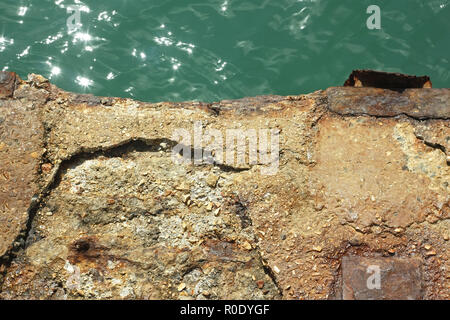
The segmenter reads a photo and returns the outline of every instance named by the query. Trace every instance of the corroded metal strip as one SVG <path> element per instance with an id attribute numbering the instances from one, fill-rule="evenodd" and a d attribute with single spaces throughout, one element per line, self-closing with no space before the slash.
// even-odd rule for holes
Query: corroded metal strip
<path id="1" fill-rule="evenodd" d="M 432 84 L 430 78 L 427 76 L 415 76 L 397 73 L 392 73 L 369 70 L 354 70 L 344 84 L 344 86 L 361 87 L 392 88 L 431 88 Z"/>
<path id="2" fill-rule="evenodd" d="M 418 119 L 450 119 L 450 89 L 406 89 L 401 92 L 393 90 L 377 88 L 332 87 L 326 90 L 330 110 L 342 115 L 366 115 L 384 117 L 391 117 L 403 114 Z"/>

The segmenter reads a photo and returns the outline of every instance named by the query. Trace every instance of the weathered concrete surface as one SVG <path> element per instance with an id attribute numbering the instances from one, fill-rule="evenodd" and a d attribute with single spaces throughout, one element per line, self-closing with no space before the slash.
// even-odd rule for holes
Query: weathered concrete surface
<path id="1" fill-rule="evenodd" d="M 448 89 L 418 89 L 401 92 L 371 88 L 333 88 L 307 95 L 286 97 L 268 96 L 209 104 L 195 103 L 144 103 L 120 98 L 100 98 L 63 92 L 39 76 L 31 75 L 27 81 L 17 80 L 12 90 L 0 100 L 2 143 L 9 146 L 9 154 L 0 149 L 2 172 L 8 172 L 1 185 L 2 195 L 1 220 L 2 278 L 0 296 L 4 299 L 87 299 L 91 298 L 158 299 L 294 299 L 401 298 L 450 299 L 449 224 L 450 199 L 449 186 L 450 101 Z M 275 175 L 261 175 L 262 165 L 215 165 L 173 164 L 171 150 L 176 143 L 172 133 L 180 127 L 193 134 L 194 123 L 202 122 L 203 130 L 216 129 L 225 134 L 227 129 L 280 129 L 279 169 Z M 343 264 L 344 256 L 389 266 L 391 276 L 410 268 L 403 261 L 411 261 L 411 287 L 401 286 L 408 278 L 389 276 L 390 289 L 379 295 L 361 288 L 363 263 Z M 29 166 L 7 165 L 32 153 Z M 23 125 L 13 116 L 20 115 L 26 120 Z M 17 138 L 5 133 L 17 131 Z M 7 192 L 19 187 L 20 193 Z M 359 274 L 357 280 L 347 274 Z"/>
<path id="2" fill-rule="evenodd" d="M 15 73 L 0 73 L 0 182 L 0 257 L 7 258 L 7 252 L 13 248 L 21 246 L 21 242 L 16 240 L 23 227 L 27 223 L 29 215 L 28 211 L 31 205 L 33 196 L 39 193 L 38 180 L 38 167 L 43 151 L 43 126 L 40 118 L 41 106 L 45 101 L 41 100 L 38 95 L 33 95 L 33 91 L 29 90 L 26 94 L 31 95 L 31 101 L 25 101 L 21 91 L 17 92 L 17 99 L 2 100 L 13 95 L 15 87 L 16 77 Z"/>

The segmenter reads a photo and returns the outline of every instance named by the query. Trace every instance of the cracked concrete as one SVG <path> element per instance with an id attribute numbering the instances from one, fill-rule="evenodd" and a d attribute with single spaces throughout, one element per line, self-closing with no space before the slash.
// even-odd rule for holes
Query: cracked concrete
<path id="1" fill-rule="evenodd" d="M 0 96 L 0 153 L 2 175 L 0 259 L 1 284 L 0 297 L 4 299 L 335 299 L 351 296 L 348 285 L 358 287 L 360 282 L 349 279 L 344 293 L 343 275 L 354 274 L 340 264 L 349 254 L 403 270 L 404 261 L 414 260 L 421 272 L 412 271 L 421 285 L 411 289 L 415 297 L 427 299 L 449 299 L 449 197 L 450 89 L 407 89 L 402 92 L 371 88 L 332 88 L 307 95 L 285 97 L 268 96 L 206 104 L 194 102 L 149 104 L 121 98 L 101 98 L 64 92 L 38 75 L 30 75 L 26 82 L 14 76 Z M 278 129 L 280 142 L 279 167 L 274 176 L 261 175 L 261 165 L 174 164 L 171 151 L 176 142 L 173 131 L 181 127 L 192 134 L 195 122 L 201 122 L 204 130 L 214 129 L 224 133 L 228 129 Z M 408 296 L 391 288 L 377 297 Z M 208 147 L 204 140 L 201 149 Z"/>

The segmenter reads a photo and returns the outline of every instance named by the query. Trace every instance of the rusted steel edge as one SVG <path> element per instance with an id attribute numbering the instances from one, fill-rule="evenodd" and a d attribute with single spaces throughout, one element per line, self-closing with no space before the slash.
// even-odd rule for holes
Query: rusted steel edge
<path id="1" fill-rule="evenodd" d="M 354 70 L 344 84 L 344 86 L 361 87 L 372 87 L 389 89 L 394 88 L 398 89 L 403 88 L 432 88 L 432 82 L 428 76 L 417 76 L 398 73 L 392 73 L 370 70 Z"/>
<path id="2" fill-rule="evenodd" d="M 345 116 L 353 116 L 364 115 L 378 117 L 395 117 L 400 115 L 404 115 L 419 120 L 437 119 L 438 120 L 450 120 L 450 89 L 409 89 L 397 90 L 365 87 L 361 88 L 351 87 L 332 87 L 325 90 L 328 100 L 328 109 L 333 112 Z"/>

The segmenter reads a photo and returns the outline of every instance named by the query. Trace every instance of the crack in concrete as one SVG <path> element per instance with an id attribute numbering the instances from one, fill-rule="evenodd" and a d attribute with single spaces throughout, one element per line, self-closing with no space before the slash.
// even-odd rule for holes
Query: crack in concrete
<path id="1" fill-rule="evenodd" d="M 276 276 L 274 272 L 270 266 L 267 262 L 262 256 L 259 249 L 256 249 L 260 262 L 264 272 L 272 281 L 280 296 L 281 297 L 283 298 L 283 291 L 280 285 L 277 280 Z"/>
<path id="2" fill-rule="evenodd" d="M 427 146 L 436 150 L 439 150 L 443 152 L 446 157 L 446 163 L 449 167 L 450 165 L 450 158 L 448 157 L 447 156 L 447 152 L 446 147 L 438 143 L 433 143 L 429 141 L 425 140 L 425 138 L 416 134 L 416 138 L 421 141 Z"/>
<path id="3" fill-rule="evenodd" d="M 153 139 L 136 137 L 128 139 L 116 144 L 106 147 L 81 148 L 64 159 L 59 160 L 55 165 L 53 170 L 44 187 L 36 194 L 32 198 L 31 203 L 27 211 L 28 219 L 25 228 L 12 243 L 20 243 L 20 246 L 12 248 L 0 258 L 0 266 L 3 270 L 0 271 L 0 293 L 2 292 L 3 282 L 7 274 L 7 271 L 14 260 L 22 250 L 26 249 L 29 242 L 29 238 L 32 228 L 32 224 L 35 218 L 37 212 L 42 206 L 45 200 L 55 188 L 57 188 L 63 174 L 64 170 L 78 162 L 81 159 L 88 160 L 96 158 L 100 156 L 111 157 L 119 157 L 129 152 L 130 148 L 140 152 L 148 151 L 153 152 L 162 151 L 169 152 L 179 142 L 165 138 Z M 212 162 L 214 163 L 198 165 L 199 167 L 206 166 L 215 166 L 225 172 L 233 172 L 237 173 L 250 170 L 252 166 L 248 168 L 238 168 L 225 164 Z M 190 149 L 191 159 L 193 162 L 196 149 L 189 146 L 185 146 Z M 45 133 L 44 144 L 45 149 L 48 149 L 47 135 Z M 166 144 L 165 148 L 160 147 L 162 143 Z M 202 155 L 205 150 L 201 149 Z"/>
<path id="4" fill-rule="evenodd" d="M 275 273 L 267 262 L 263 257 L 261 253 L 261 250 L 258 244 L 255 244 L 255 250 L 257 254 L 260 263 L 262 267 L 264 272 L 271 280 L 281 298 L 283 298 L 283 292 L 282 288 L 278 282 Z M 254 224 L 251 216 L 249 214 L 248 216 L 249 221 L 250 219 L 251 226 L 254 226 Z M 252 234 L 254 235 L 255 233 L 253 227 L 252 228 Z"/>

